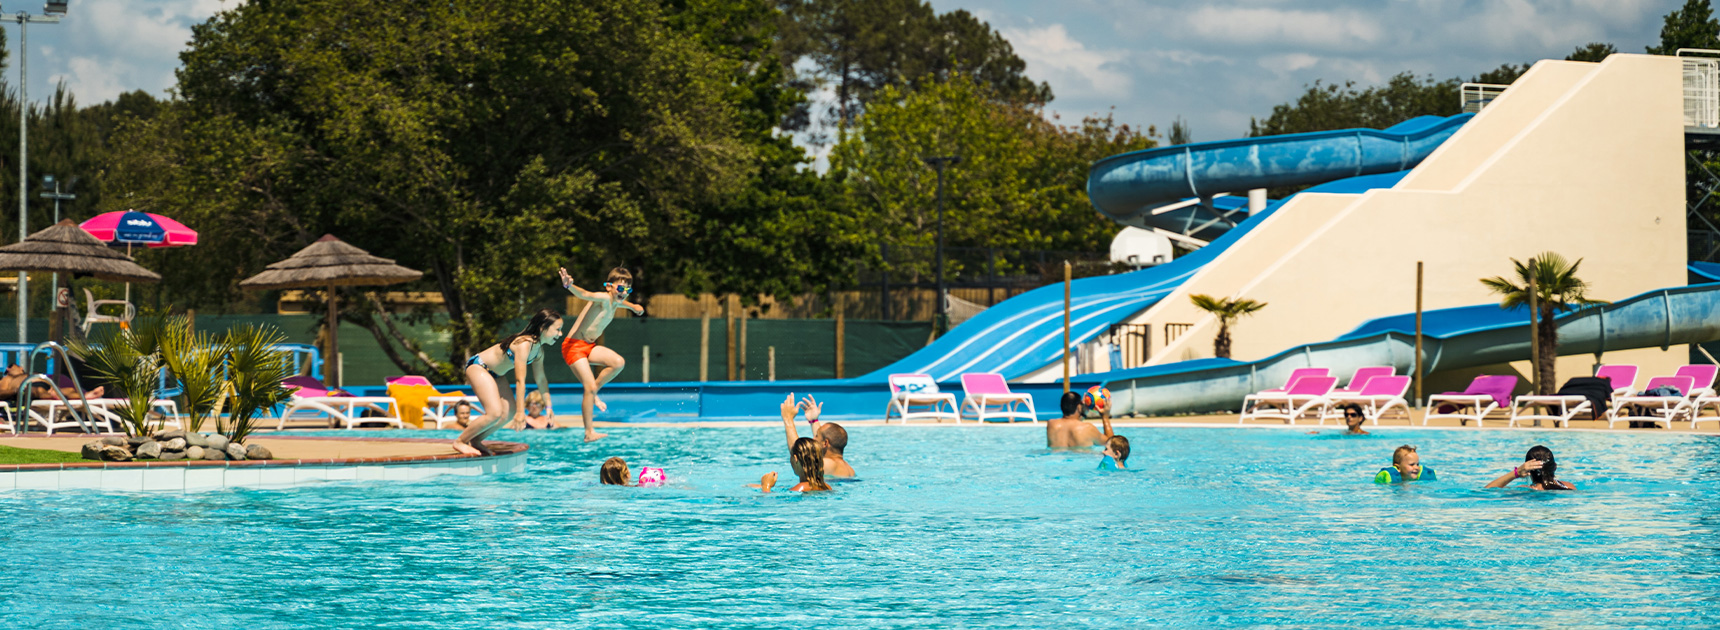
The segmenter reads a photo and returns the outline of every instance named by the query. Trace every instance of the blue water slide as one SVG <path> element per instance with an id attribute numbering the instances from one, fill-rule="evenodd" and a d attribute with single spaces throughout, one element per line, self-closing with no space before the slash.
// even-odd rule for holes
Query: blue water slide
<path id="1" fill-rule="evenodd" d="M 1449 117 L 1421 116 L 1383 130 L 1355 129 L 1260 137 L 1189 144 L 1131 152 L 1105 158 L 1092 165 L 1087 191 L 1095 208 L 1121 224 L 1151 229 L 1158 228 L 1211 240 L 1240 221 L 1221 208 L 1203 208 L 1197 204 L 1168 208 L 1181 200 L 1224 193 L 1242 193 L 1251 189 L 1310 185 L 1356 176 L 1404 171 L 1413 168 L 1474 115 L 1464 114 Z"/>
<path id="2" fill-rule="evenodd" d="M 891 365 L 863 377 L 877 383 L 891 373 L 926 373 L 943 382 L 953 382 L 963 373 L 996 372 L 1014 380 L 1059 359 L 1062 351 L 1063 287 L 1057 284 L 1035 289 L 985 309 L 932 344 Z M 1093 339 L 1118 323 L 1156 303 L 1278 209 L 1282 203 L 1274 202 L 1203 248 L 1164 264 L 1134 272 L 1073 280 L 1071 288 L 1071 340 L 1077 344 Z M 1408 171 L 1343 179 L 1316 186 L 1303 192 L 1360 193 L 1370 189 L 1392 187 Z M 1245 203 L 1246 199 L 1230 197 L 1214 200 L 1223 208 L 1233 208 Z"/>
<path id="3" fill-rule="evenodd" d="M 1119 413 L 1162 414 L 1238 411 L 1244 396 L 1266 388 L 1281 386 L 1292 370 L 1303 367 L 1324 367 L 1343 379 L 1360 366 L 1394 366 L 1400 374 L 1414 371 L 1414 314 L 1404 314 L 1372 320 L 1330 342 L 1297 346 L 1252 363 L 1215 358 L 1103 373 Z M 1655 290 L 1618 302 L 1569 312 L 1556 319 L 1561 355 L 1586 354 L 1720 340 L 1720 320 L 1711 315 L 1720 311 L 1720 282 Z M 1530 359 L 1527 308 L 1503 309 L 1493 304 L 1423 312 L 1423 356 L 1427 373 L 1498 364 Z M 1720 269 L 1692 267 L 1691 273 L 1714 272 Z"/>

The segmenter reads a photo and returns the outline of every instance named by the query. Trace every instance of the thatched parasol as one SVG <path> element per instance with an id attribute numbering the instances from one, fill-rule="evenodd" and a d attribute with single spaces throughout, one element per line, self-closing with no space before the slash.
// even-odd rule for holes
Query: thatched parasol
<path id="1" fill-rule="evenodd" d="M 324 359 L 324 383 L 330 387 L 337 386 L 336 367 L 338 363 L 337 312 L 334 286 L 376 286 L 407 282 L 421 278 L 422 272 L 399 266 L 392 260 L 374 256 L 331 235 L 326 235 L 287 259 L 268 265 L 265 271 L 241 282 L 240 287 L 249 290 L 266 290 L 300 288 L 326 288 L 328 300 L 328 341 Z"/>
<path id="2" fill-rule="evenodd" d="M 116 282 L 138 282 L 155 283 L 161 281 L 161 276 L 136 264 L 130 256 L 111 249 L 68 219 L 30 235 L 23 241 L 0 248 L 0 271 L 35 271 L 80 274 Z"/>

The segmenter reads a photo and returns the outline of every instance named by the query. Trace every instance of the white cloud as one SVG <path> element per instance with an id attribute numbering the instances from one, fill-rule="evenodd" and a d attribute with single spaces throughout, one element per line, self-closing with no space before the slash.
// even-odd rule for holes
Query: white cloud
<path id="1" fill-rule="evenodd" d="M 1054 94 L 1086 95 L 1112 97 L 1122 97 L 1129 94 L 1132 82 L 1130 77 L 1117 69 L 1117 64 L 1128 55 L 1125 51 L 1088 49 L 1084 44 L 1071 38 L 1063 24 L 1053 24 L 1044 28 L 1000 29 L 1001 33 L 1010 41 L 1016 52 L 1026 63 L 1029 76 L 1051 83 Z"/>
<path id="2" fill-rule="evenodd" d="M 1287 43 L 1325 48 L 1348 48 L 1377 45 L 1383 40 L 1385 29 L 1371 16 L 1349 11 L 1323 11 L 1203 6 L 1189 15 L 1186 21 L 1194 34 L 1210 39 L 1228 41 L 1246 41 L 1254 44 L 1271 43 Z"/>
<path id="3" fill-rule="evenodd" d="M 204 21 L 217 12 L 239 6 L 240 0 L 157 0 L 146 2 L 119 0 L 82 0 L 72 3 L 67 14 L 58 25 L 37 25 L 29 28 L 30 54 L 28 59 L 32 100 L 40 100 L 50 93 L 54 83 L 63 81 L 82 104 L 91 104 L 112 99 L 122 92 L 141 89 L 160 96 L 174 85 L 174 71 L 179 65 L 179 55 L 191 38 L 191 26 Z M 7 28 L 9 38 L 17 38 L 16 28 Z"/>

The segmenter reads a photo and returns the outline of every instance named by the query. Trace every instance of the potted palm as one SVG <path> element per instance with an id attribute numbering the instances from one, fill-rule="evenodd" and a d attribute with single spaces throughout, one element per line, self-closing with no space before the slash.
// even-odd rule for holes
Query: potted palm
<path id="1" fill-rule="evenodd" d="M 1214 356 L 1218 358 L 1231 358 L 1231 344 L 1230 327 L 1240 318 L 1254 313 L 1266 307 L 1267 303 L 1250 299 L 1234 298 L 1215 298 L 1209 295 L 1196 294 L 1189 297 L 1196 308 L 1211 314 L 1219 320 L 1219 329 L 1214 341 Z"/>

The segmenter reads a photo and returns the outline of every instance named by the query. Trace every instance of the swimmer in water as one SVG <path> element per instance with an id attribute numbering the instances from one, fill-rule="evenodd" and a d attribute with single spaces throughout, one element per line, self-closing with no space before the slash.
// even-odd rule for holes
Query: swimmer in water
<path id="1" fill-rule="evenodd" d="M 822 405 L 809 395 L 802 399 L 798 405 L 793 404 L 793 394 L 792 392 L 780 407 L 788 446 L 792 446 L 799 437 L 794 421 L 798 410 L 804 410 L 808 421 L 813 430 L 815 439 L 819 444 L 823 461 L 823 467 L 828 477 L 839 478 L 851 478 L 856 476 L 855 471 L 844 458 L 844 452 L 847 441 L 847 433 L 841 425 L 832 422 L 820 423 Z"/>
<path id="2" fill-rule="evenodd" d="M 1104 444 L 1115 436 L 1111 425 L 1108 407 L 1100 411 L 1103 432 L 1082 419 L 1085 407 L 1080 394 L 1072 391 L 1064 393 L 1059 403 L 1064 417 L 1048 421 L 1046 430 L 1047 446 L 1053 449 L 1081 449 Z"/>
<path id="3" fill-rule="evenodd" d="M 1371 434 L 1361 428 L 1366 419 L 1360 406 L 1354 403 L 1341 406 L 1344 413 L 1344 419 L 1347 429 L 1339 435 L 1369 435 Z M 1307 434 L 1319 434 L 1321 431 L 1308 431 Z"/>
<path id="4" fill-rule="evenodd" d="M 614 485 L 625 486 L 629 485 L 630 473 L 628 466 L 622 457 L 609 457 L 602 465 L 600 469 L 600 480 L 603 485 Z"/>
<path id="5" fill-rule="evenodd" d="M 1381 469 L 1374 478 L 1376 484 L 1388 484 L 1412 481 L 1437 481 L 1436 472 L 1430 467 L 1423 467 L 1419 460 L 1419 456 L 1415 447 L 1410 445 L 1402 445 L 1395 450 L 1392 457 L 1393 465 L 1389 467 Z"/>
<path id="6" fill-rule="evenodd" d="M 810 438 L 800 438 L 795 441 L 790 449 L 790 463 L 800 482 L 789 490 L 796 492 L 828 491 L 832 488 L 825 479 L 823 469 L 823 458 L 817 443 Z M 757 487 L 764 493 L 771 493 L 777 478 L 777 473 L 773 471 L 762 476 L 759 485 L 748 487 Z"/>
<path id="7" fill-rule="evenodd" d="M 1105 470 L 1108 464 L 1110 468 L 1118 470 L 1126 470 L 1126 462 L 1130 453 L 1130 446 L 1127 438 L 1119 435 L 1113 435 L 1107 440 L 1103 454 L 1107 458 L 1101 461 L 1100 468 Z M 1109 420 L 1108 415 L 1104 419 L 1109 433 Z"/>
<path id="8" fill-rule="evenodd" d="M 1483 488 L 1504 488 L 1517 479 L 1529 477 L 1531 481 L 1529 488 L 1535 490 L 1577 490 L 1575 485 L 1555 478 L 1557 465 L 1552 452 L 1548 447 L 1537 445 L 1528 450 L 1523 463 L 1490 482 Z"/>

